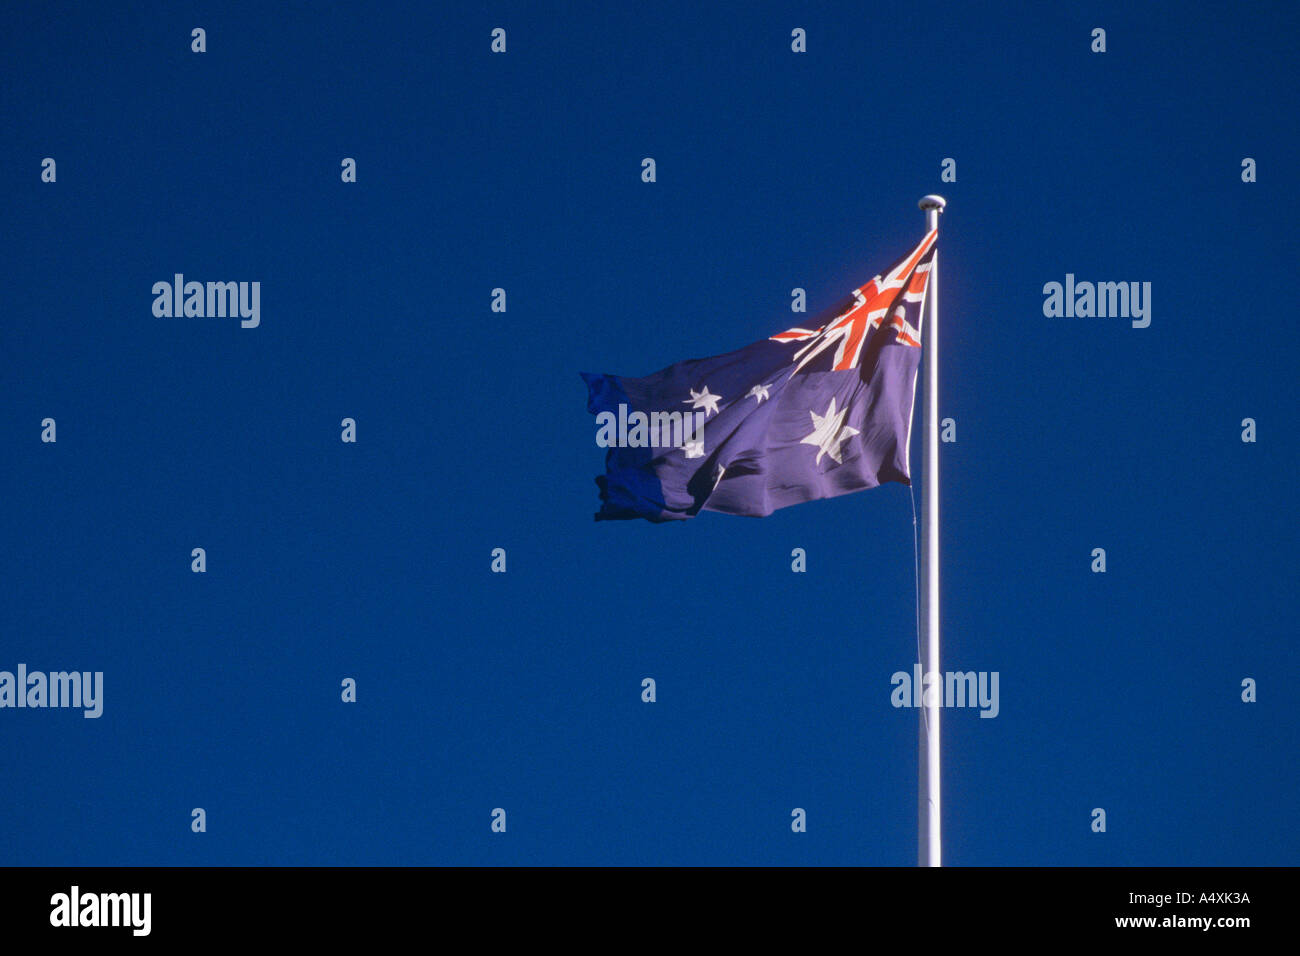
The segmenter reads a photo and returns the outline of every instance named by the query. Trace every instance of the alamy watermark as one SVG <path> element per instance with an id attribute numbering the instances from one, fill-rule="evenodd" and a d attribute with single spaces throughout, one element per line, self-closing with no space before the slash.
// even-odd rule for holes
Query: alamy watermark
<path id="1" fill-rule="evenodd" d="M 83 718 L 99 718 L 103 710 L 103 672 L 52 672 L 28 671 L 25 663 L 18 663 L 16 672 L 0 671 L 0 708 L 83 708 Z"/>
<path id="2" fill-rule="evenodd" d="M 1047 317 L 1110 317 L 1129 318 L 1133 328 L 1147 328 L 1151 320 L 1151 282 L 1106 282 L 1076 281 L 1073 273 L 1067 273 L 1064 284 L 1053 281 L 1043 285 L 1043 314 Z"/>
<path id="3" fill-rule="evenodd" d="M 148 936 L 151 931 L 151 893 L 83 893 L 78 885 L 72 885 L 68 893 L 57 893 L 51 896 L 50 925 L 56 927 L 126 927 L 131 929 L 134 936 Z"/>
<path id="4" fill-rule="evenodd" d="M 152 291 L 154 296 L 153 313 L 155 317 L 240 317 L 242 328 L 256 328 L 260 323 L 260 281 L 205 282 L 185 281 L 183 274 L 175 274 L 172 284 L 162 280 L 153 284 Z"/>
<path id="5" fill-rule="evenodd" d="M 994 718 L 1000 713 L 999 692 L 999 672 L 929 672 L 922 677 L 921 665 L 916 663 L 911 674 L 900 671 L 891 675 L 891 703 L 896 708 L 926 707 L 935 706 L 950 708 L 980 708 L 980 718 Z"/>
<path id="6" fill-rule="evenodd" d="M 704 457 L 703 429 L 707 411 L 629 412 L 627 404 L 619 404 L 617 414 L 607 410 L 596 415 L 597 432 L 596 442 L 599 447 L 664 448 L 684 448 L 687 458 Z"/>

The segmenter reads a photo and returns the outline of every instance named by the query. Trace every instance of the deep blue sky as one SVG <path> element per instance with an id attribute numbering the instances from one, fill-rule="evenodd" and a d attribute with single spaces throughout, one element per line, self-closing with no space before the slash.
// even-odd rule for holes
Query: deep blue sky
<path id="1" fill-rule="evenodd" d="M 547 5 L 315 4 L 28 4 L 6 11 L 0 33 L 5 313 L 0 335 L 0 668 L 104 670 L 106 713 L 0 710 L 0 864 L 913 864 L 916 838 L 916 712 L 891 708 L 889 675 L 915 660 L 912 522 L 908 488 L 896 484 L 751 520 L 708 513 L 676 525 L 592 522 L 603 458 L 578 371 L 644 375 L 680 359 L 727 352 L 789 326 L 792 287 L 821 309 L 886 266 L 921 237 L 920 195 L 942 191 L 942 415 L 957 420 L 958 443 L 943 447 L 943 666 L 1001 673 L 1001 716 L 945 713 L 946 860 L 953 864 L 1293 864 L 1297 858 L 1295 325 L 1293 320 L 1296 7 L 1169 4 L 738 5 L 655 3 L 551 12 Z M 1070 271 L 1081 279 L 1152 282 L 1152 323 L 1043 317 L 1041 287 Z M 179 272 L 195 280 L 260 280 L 263 322 L 153 317 L 151 284 Z M 508 29 L 508 54 L 488 53 L 495 26 Z M 342 417 L 358 420 L 359 443 L 339 442 Z M 791 548 L 808 550 L 809 573 L 790 573 Z M 1259 681 L 1259 703 L 1239 701 L 1242 677 Z M 508 573 L 489 573 L 492 548 L 508 549 Z M 190 833 L 190 808 L 207 809 L 208 833 Z M 357 184 L 339 182 L 342 157 L 357 158 Z M 790 833 L 791 808 L 808 810 L 808 833 Z M 1108 833 L 1089 832 L 1091 808 L 1107 809 Z M 207 29 L 208 53 L 189 52 L 192 27 Z M 808 30 L 808 54 L 790 53 L 792 28 Z M 1092 548 L 1107 549 L 1108 573 L 1089 573 Z M 58 444 L 38 440 L 45 416 L 58 420 Z M 207 574 L 189 572 L 194 546 L 207 548 Z M 495 286 L 508 290 L 508 313 L 488 311 Z M 506 836 L 488 830 L 496 806 L 509 812 Z M 39 182 L 44 156 L 57 159 L 58 183 Z M 1259 443 L 1239 440 L 1245 416 L 1258 419 Z M 657 159 L 658 183 L 639 181 L 644 156 Z M 644 676 L 658 680 L 658 703 L 640 702 Z M 942 158 L 957 159 L 958 182 L 940 183 Z M 360 685 L 355 706 L 338 700 L 347 676 Z M 1108 53 L 1088 50 L 1096 26 L 1107 29 Z M 1258 160 L 1258 183 L 1240 181 L 1245 156 Z"/>

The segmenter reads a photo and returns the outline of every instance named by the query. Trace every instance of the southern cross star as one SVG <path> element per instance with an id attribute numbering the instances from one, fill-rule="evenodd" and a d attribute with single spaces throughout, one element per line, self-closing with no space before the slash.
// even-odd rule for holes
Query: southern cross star
<path id="1" fill-rule="evenodd" d="M 824 415 L 820 415 L 810 410 L 814 431 L 800 442 L 820 448 L 815 462 L 819 465 L 823 455 L 828 455 L 838 464 L 842 463 L 842 444 L 854 435 L 860 434 L 858 430 L 843 423 L 849 409 L 836 410 L 836 398 L 832 397 L 828 409 Z"/>
<path id="2" fill-rule="evenodd" d="M 752 387 L 745 397 L 756 397 L 758 405 L 763 401 L 770 398 L 769 391 L 770 385 L 764 385 L 760 384 Z"/>
<path id="3" fill-rule="evenodd" d="M 683 401 L 683 404 L 693 404 L 694 409 L 705 408 L 706 417 L 710 412 L 715 414 L 719 412 L 718 403 L 722 397 L 710 393 L 706 385 L 698 393 L 693 389 L 689 389 L 691 398 Z"/>

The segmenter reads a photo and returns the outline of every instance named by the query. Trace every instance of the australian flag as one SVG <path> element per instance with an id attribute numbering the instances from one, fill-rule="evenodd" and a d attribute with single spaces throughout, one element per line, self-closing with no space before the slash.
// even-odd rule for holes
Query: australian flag
<path id="1" fill-rule="evenodd" d="M 581 373 L 589 388 L 588 409 L 597 416 L 597 443 L 608 447 L 605 475 L 597 478 L 602 505 L 596 520 L 643 518 L 656 522 L 691 518 L 701 510 L 762 517 L 781 507 L 871 488 L 889 480 L 910 484 L 908 449 L 921 339 L 921 316 L 938 232 L 932 231 L 891 269 L 860 287 L 817 328 L 794 328 L 721 356 L 681 361 L 645 378 Z"/>

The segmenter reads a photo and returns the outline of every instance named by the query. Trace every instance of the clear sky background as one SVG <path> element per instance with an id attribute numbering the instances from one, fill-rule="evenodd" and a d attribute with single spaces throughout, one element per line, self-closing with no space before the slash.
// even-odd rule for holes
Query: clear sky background
<path id="1" fill-rule="evenodd" d="M 747 519 L 708 513 L 674 525 L 592 521 L 603 464 L 579 371 L 645 375 L 680 359 L 724 353 L 791 326 L 790 289 L 804 287 L 815 312 L 880 271 L 922 237 L 921 194 L 941 191 L 942 416 L 956 419 L 958 442 L 943 446 L 943 667 L 1000 672 L 1000 716 L 944 713 L 945 859 L 955 865 L 1293 864 L 1297 861 L 1295 320 L 1296 6 L 1275 4 L 713 4 L 662 3 L 551 8 L 544 4 L 12 4 L 0 28 L 4 326 L 0 327 L 0 669 L 104 671 L 105 712 L 0 710 L 0 864 L 911 864 L 916 861 L 917 711 L 892 708 L 890 676 L 916 659 L 912 502 L 900 484 Z M 261 281 L 261 327 L 230 319 L 154 318 L 151 287 L 181 271 L 188 279 Z M 1150 328 L 1116 318 L 1044 318 L 1042 285 L 1065 278 L 1153 283 Z M 488 52 L 496 26 L 508 30 L 508 54 Z M 341 158 L 357 159 L 358 183 L 340 182 Z M 191 548 L 207 549 L 208 572 L 190 573 Z M 193 27 L 206 28 L 208 53 L 189 52 Z M 42 418 L 57 419 L 57 444 L 40 443 Z M 1107 53 L 1089 52 L 1093 27 L 1107 29 Z M 494 807 L 507 809 L 508 833 L 489 832 Z M 339 441 L 344 416 L 359 424 L 355 446 Z M 1258 680 L 1258 704 L 1241 703 L 1243 678 Z M 508 312 L 489 311 L 492 288 L 507 289 Z M 1258 183 L 1241 182 L 1242 158 L 1258 160 Z M 1241 442 L 1242 418 L 1258 420 L 1258 443 Z M 790 832 L 792 808 L 807 810 L 808 833 Z M 357 679 L 358 702 L 340 702 L 342 678 Z M 58 183 L 39 181 L 45 156 L 57 159 Z M 793 28 L 807 29 L 808 53 L 790 52 Z M 495 547 L 507 549 L 508 573 L 489 572 Z M 1107 549 L 1107 573 L 1089 572 L 1094 547 Z M 657 680 L 658 702 L 641 702 L 641 678 Z M 1092 808 L 1107 810 L 1107 833 L 1090 832 Z M 939 182 L 944 157 L 957 160 L 957 183 Z M 808 573 L 790 572 L 794 547 L 807 550 Z M 207 810 L 207 833 L 190 832 L 193 807 Z M 656 159 L 658 182 L 641 182 L 642 158 Z"/>

